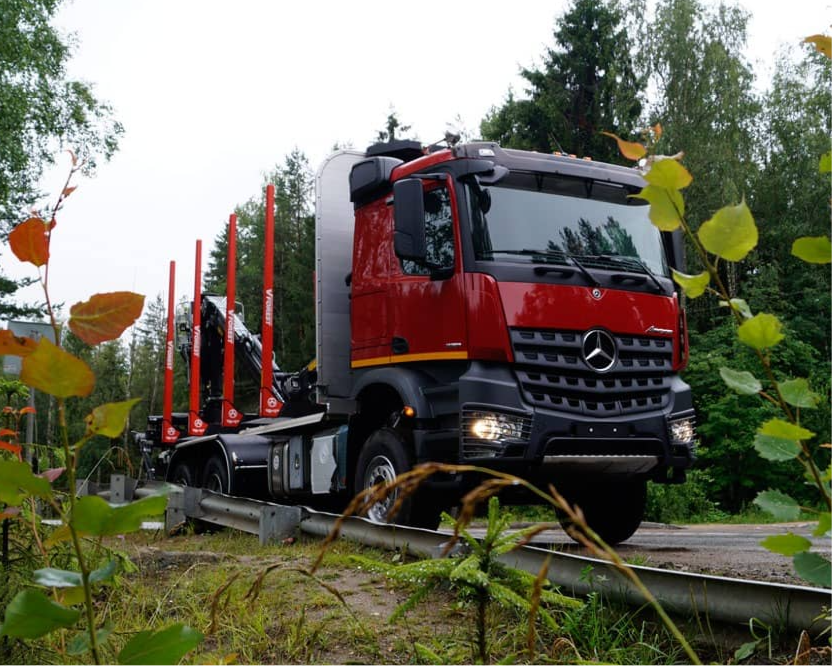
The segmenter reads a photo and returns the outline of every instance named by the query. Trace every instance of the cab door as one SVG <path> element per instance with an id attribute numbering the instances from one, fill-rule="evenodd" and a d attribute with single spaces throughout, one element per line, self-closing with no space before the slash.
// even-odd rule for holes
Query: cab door
<path id="1" fill-rule="evenodd" d="M 456 199 L 452 181 L 446 181 L 426 180 L 423 184 L 423 191 L 426 258 L 424 262 L 394 257 L 391 268 L 388 310 L 390 317 L 389 331 L 391 336 L 390 363 L 467 359 L 467 341 L 461 249 Z"/>

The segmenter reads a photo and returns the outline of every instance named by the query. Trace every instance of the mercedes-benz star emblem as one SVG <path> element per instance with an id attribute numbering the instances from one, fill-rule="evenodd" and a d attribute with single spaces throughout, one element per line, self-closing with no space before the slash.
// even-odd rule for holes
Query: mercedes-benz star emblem
<path id="1" fill-rule="evenodd" d="M 582 352 L 585 363 L 591 368 L 597 372 L 601 373 L 609 371 L 615 364 L 617 355 L 616 345 L 612 336 L 604 330 L 594 329 L 587 332 L 584 336 L 582 342 Z"/>

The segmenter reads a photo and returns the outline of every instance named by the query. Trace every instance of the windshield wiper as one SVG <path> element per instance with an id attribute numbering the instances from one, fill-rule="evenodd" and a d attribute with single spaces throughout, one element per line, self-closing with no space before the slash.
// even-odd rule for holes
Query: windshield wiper
<path id="1" fill-rule="evenodd" d="M 659 291 L 664 293 L 664 288 L 653 272 L 640 258 L 626 255 L 604 254 L 593 257 L 614 262 L 625 267 L 631 267 L 634 265 L 642 270 L 643 273 L 647 275 Z"/>
<path id="2" fill-rule="evenodd" d="M 539 257 L 547 260 L 550 259 L 558 260 L 568 266 L 572 266 L 578 269 L 589 283 L 593 286 L 597 287 L 601 285 L 596 279 L 574 256 L 560 250 L 510 249 L 503 249 L 493 250 L 484 251 L 489 254 L 500 253 L 524 256 Z M 536 274 L 541 275 L 550 272 L 558 272 L 566 275 L 568 269 L 540 266 L 536 266 L 534 270 Z"/>

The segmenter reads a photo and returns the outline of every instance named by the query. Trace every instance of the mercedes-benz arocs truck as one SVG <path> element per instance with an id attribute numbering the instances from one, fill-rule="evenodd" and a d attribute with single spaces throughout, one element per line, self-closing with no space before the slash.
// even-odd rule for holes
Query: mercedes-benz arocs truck
<path id="1" fill-rule="evenodd" d="M 689 388 L 680 377 L 688 352 L 685 316 L 668 270 L 684 261 L 679 234 L 661 232 L 649 221 L 647 202 L 634 196 L 645 184 L 638 170 L 569 156 L 507 149 L 486 141 L 428 150 L 414 142 L 398 141 L 358 151 L 338 151 L 323 162 L 316 176 L 316 360 L 298 373 L 284 373 L 272 359 L 266 336 L 252 336 L 234 311 L 234 297 L 201 296 L 197 284 L 193 306 L 178 320 L 182 351 L 202 376 L 191 375 L 192 413 L 152 417 L 140 440 L 144 449 L 163 447 L 157 466 L 167 479 L 238 495 L 284 497 L 300 501 L 346 497 L 428 461 L 471 464 L 511 472 L 543 487 L 551 482 L 583 509 L 588 521 L 609 543 L 625 540 L 636 530 L 644 514 L 646 482 L 682 482 L 695 454 L 694 412 Z M 240 415 L 237 424 L 225 418 L 232 402 L 221 371 L 236 350 L 267 378 L 260 387 L 276 411 Z M 476 479 L 459 474 L 435 477 L 403 506 L 395 520 L 435 528 L 441 510 L 450 507 Z M 390 502 L 369 508 L 370 519 L 389 519 Z"/>

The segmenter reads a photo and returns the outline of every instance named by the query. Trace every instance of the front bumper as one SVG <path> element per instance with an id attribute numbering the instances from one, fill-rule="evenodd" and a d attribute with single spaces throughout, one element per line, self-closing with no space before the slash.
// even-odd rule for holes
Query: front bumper
<path id="1" fill-rule="evenodd" d="M 659 408 L 651 409 L 649 404 L 641 411 L 605 416 L 595 416 L 540 407 L 525 400 L 520 384 L 510 366 L 474 361 L 459 381 L 459 400 L 461 413 L 458 458 L 460 462 L 517 471 L 529 475 L 540 474 L 547 479 L 585 475 L 622 476 L 644 476 L 659 481 L 681 481 L 694 458 L 694 441 L 674 441 L 669 426 L 672 421 L 694 418 L 690 387 L 675 375 L 667 377 L 668 391 Z M 488 440 L 477 438 L 472 431 L 473 420 L 485 414 L 507 415 L 503 420 L 512 424 L 506 431 L 509 436 Z"/>

